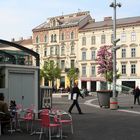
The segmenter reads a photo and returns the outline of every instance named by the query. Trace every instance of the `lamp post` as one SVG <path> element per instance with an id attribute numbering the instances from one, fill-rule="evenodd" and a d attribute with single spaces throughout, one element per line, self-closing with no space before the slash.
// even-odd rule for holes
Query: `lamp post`
<path id="1" fill-rule="evenodd" d="M 116 10 L 117 6 L 120 7 L 121 7 L 121 4 L 120 3 L 116 3 L 116 0 L 113 0 L 115 1 L 111 3 L 110 6 L 111 7 L 114 9 L 114 13 L 113 26 L 113 46 L 112 50 L 113 56 L 113 98 L 117 97 L 116 96 L 116 51 L 119 47 L 116 46 L 117 42 L 121 40 L 120 39 L 116 39 Z"/>

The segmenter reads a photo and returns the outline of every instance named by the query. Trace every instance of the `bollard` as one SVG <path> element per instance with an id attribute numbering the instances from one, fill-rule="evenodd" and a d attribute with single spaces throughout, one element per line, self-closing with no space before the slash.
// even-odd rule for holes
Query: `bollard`
<path id="1" fill-rule="evenodd" d="M 118 109 L 118 101 L 116 97 L 111 97 L 110 100 L 110 108 L 111 110 L 115 110 Z"/>

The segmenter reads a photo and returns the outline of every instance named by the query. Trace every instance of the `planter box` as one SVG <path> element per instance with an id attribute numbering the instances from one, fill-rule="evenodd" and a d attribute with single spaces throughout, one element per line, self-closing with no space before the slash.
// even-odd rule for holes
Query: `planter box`
<path id="1" fill-rule="evenodd" d="M 100 90 L 102 91 L 97 91 L 97 95 L 100 108 L 101 107 L 109 108 L 110 106 L 110 97 L 112 97 L 112 91 L 110 90 Z"/>

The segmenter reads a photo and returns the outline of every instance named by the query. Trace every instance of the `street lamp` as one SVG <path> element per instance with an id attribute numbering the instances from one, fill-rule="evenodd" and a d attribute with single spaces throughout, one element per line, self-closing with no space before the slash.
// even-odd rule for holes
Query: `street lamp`
<path id="1" fill-rule="evenodd" d="M 112 50 L 113 56 L 113 98 L 117 97 L 116 96 L 116 51 L 119 47 L 116 46 L 117 42 L 121 40 L 120 39 L 116 39 L 116 10 L 117 6 L 120 7 L 121 7 L 121 4 L 120 3 L 116 3 L 116 0 L 113 0 L 115 1 L 111 3 L 110 6 L 111 7 L 114 9 L 114 13 L 113 26 L 113 46 Z"/>

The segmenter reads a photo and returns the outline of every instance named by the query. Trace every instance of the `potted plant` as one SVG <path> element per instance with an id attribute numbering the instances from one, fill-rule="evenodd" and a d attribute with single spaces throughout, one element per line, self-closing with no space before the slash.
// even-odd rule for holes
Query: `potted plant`
<path id="1" fill-rule="evenodd" d="M 110 98 L 112 95 L 111 84 L 113 80 L 113 66 L 112 57 L 113 59 L 112 55 L 111 48 L 113 46 L 105 45 L 101 47 L 100 48 L 97 53 L 97 57 L 98 69 L 98 74 L 99 74 L 104 77 L 107 83 L 108 86 L 109 84 L 109 88 L 106 90 L 101 90 L 97 91 L 97 95 L 100 107 L 105 106 L 105 107 L 109 107 L 110 105 Z M 115 78 L 119 78 L 120 74 L 115 74 L 118 76 Z"/>

